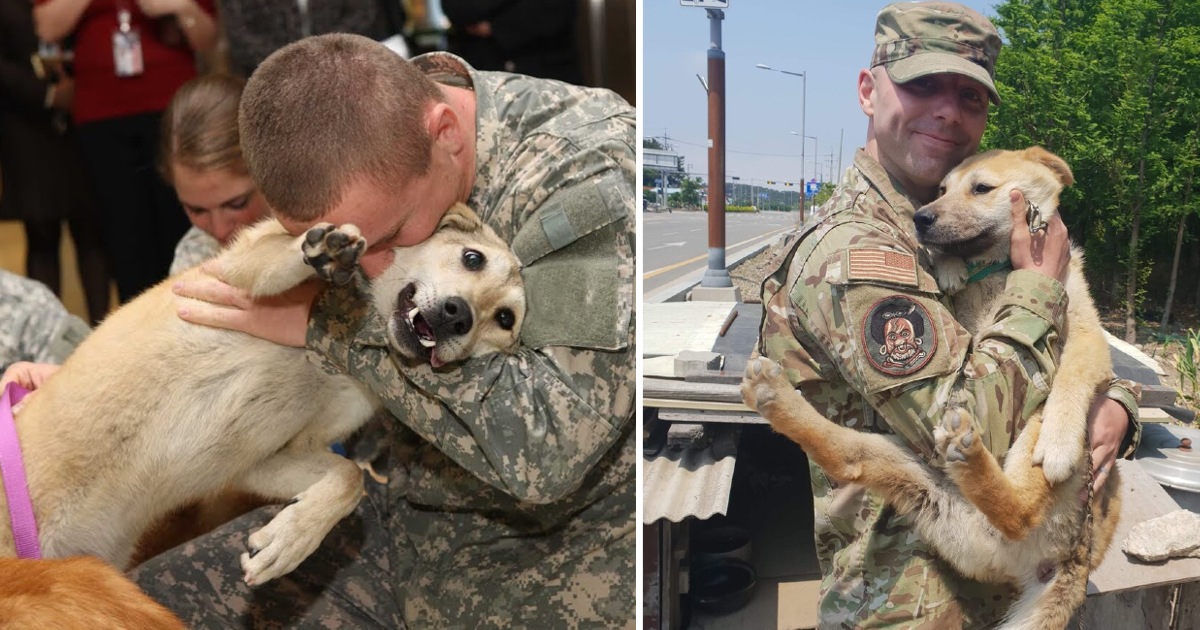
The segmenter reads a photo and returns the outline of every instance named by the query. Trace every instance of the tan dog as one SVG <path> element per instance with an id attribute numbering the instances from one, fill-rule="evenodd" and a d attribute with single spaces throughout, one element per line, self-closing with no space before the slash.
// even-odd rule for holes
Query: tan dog
<path id="1" fill-rule="evenodd" d="M 749 362 L 741 390 L 746 403 L 767 418 L 775 429 L 799 444 L 813 460 L 837 481 L 858 483 L 884 496 L 900 513 L 916 515 L 917 534 L 963 575 L 985 582 L 1014 584 L 1021 594 L 1009 611 L 1003 627 L 1012 630 L 1041 630 L 1065 627 L 1086 595 L 1087 574 L 1104 558 L 1119 517 L 1119 481 L 1115 469 L 1099 495 L 1091 498 L 1091 521 L 1077 499 L 1089 477 L 1086 423 L 1091 400 L 1108 382 L 1112 371 L 1107 347 L 1083 276 L 1080 252 L 1074 250 L 1066 286 L 1070 299 L 1060 363 L 1043 416 L 1031 418 L 1006 458 L 1003 470 L 975 433 L 973 420 L 962 408 L 947 411 L 934 435 L 947 463 L 943 471 L 926 465 L 908 449 L 880 435 L 863 433 L 829 422 L 793 389 L 777 363 L 761 357 Z M 974 335 L 991 321 L 992 304 L 1004 289 L 1006 273 L 993 274 L 977 283 L 965 284 L 967 264 L 1007 260 L 1012 228 L 1008 190 L 1019 188 L 1043 220 L 1057 210 L 1060 191 L 1074 180 L 1065 161 L 1036 146 L 1021 152 L 992 151 L 967 160 L 944 178 L 941 198 L 918 211 L 918 233 L 923 243 L 937 249 L 939 285 L 954 293 L 956 316 Z M 1054 485 L 1047 479 L 1052 473 L 1063 481 Z"/>
<path id="2" fill-rule="evenodd" d="M 334 524 L 353 510 L 362 495 L 362 471 L 352 462 L 329 451 L 329 445 L 356 430 L 378 408 L 378 401 L 350 376 L 330 376 L 306 360 L 304 349 L 284 347 L 239 333 L 189 324 L 175 316 L 176 301 L 166 280 L 113 314 L 77 349 L 57 374 L 29 398 L 16 417 L 44 556 L 94 555 L 125 568 L 138 538 L 151 523 L 176 508 L 230 487 L 288 503 L 269 523 L 249 536 L 249 552 L 240 557 L 247 584 L 256 585 L 291 571 L 315 549 Z M 371 284 L 374 306 L 388 321 L 388 343 L 401 360 L 443 365 L 473 356 L 515 349 L 525 307 L 518 262 L 505 243 L 461 203 L 448 211 L 435 234 L 423 244 L 397 250 L 392 266 Z M 301 237 L 291 237 L 271 219 L 248 230 L 216 260 L 227 280 L 257 296 L 276 295 L 316 275 L 347 282 L 366 244 L 353 226 L 316 225 Z M 0 520 L 0 557 L 16 555 L 7 517 Z"/>

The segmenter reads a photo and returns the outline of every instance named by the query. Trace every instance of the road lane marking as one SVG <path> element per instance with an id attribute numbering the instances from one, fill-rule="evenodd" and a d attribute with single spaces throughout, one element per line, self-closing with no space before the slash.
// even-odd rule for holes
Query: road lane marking
<path id="1" fill-rule="evenodd" d="M 703 260 L 707 260 L 708 255 L 707 253 L 684 261 L 663 267 L 647 273 L 643 274 L 643 280 L 649 279 L 683 266 Z M 759 240 L 765 239 L 784 231 L 792 229 L 794 227 L 789 225 L 756 237 L 731 245 L 726 245 L 726 251 Z"/>

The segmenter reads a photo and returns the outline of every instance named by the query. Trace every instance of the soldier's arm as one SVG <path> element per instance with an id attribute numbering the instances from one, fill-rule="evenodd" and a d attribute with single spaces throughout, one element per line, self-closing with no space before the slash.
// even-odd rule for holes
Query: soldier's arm
<path id="1" fill-rule="evenodd" d="M 1106 396 L 1120 404 L 1128 416 L 1128 426 L 1124 438 L 1117 451 L 1117 458 L 1131 459 L 1140 442 L 1141 434 L 1141 425 L 1138 410 L 1141 393 L 1141 385 L 1129 380 L 1121 379 L 1114 375 L 1110 381 Z"/>
<path id="2" fill-rule="evenodd" d="M 582 347 L 598 343 L 581 335 L 576 347 L 560 344 L 532 347 L 525 341 L 514 355 L 495 354 L 466 361 L 450 371 L 434 373 L 429 366 L 397 363 L 382 346 L 357 346 L 338 332 L 310 330 L 310 358 L 331 371 L 345 371 L 366 383 L 382 400 L 395 417 L 475 476 L 518 499 L 538 503 L 554 502 L 576 490 L 599 459 L 611 449 L 634 418 L 635 366 L 633 311 L 631 304 L 590 305 L 572 300 L 570 289 L 564 288 L 540 299 L 561 301 L 563 308 L 584 318 L 583 308 L 605 308 L 614 348 Z M 534 265 L 588 266 L 573 249 L 617 253 L 615 260 L 605 258 L 593 268 L 612 271 L 611 282 L 633 290 L 633 230 L 622 222 L 547 257 Z M 322 300 L 316 310 L 337 307 Z M 570 330 L 570 322 L 561 322 L 562 329 Z"/>
<path id="3" fill-rule="evenodd" d="M 12 362 L 25 361 L 40 363 L 61 363 L 91 330 L 86 323 L 68 312 L 59 300 L 44 284 L 4 271 L 0 278 L 0 289 L 4 294 L 0 300 L 0 310 L 3 314 L 3 330 L 0 335 L 0 369 L 7 368 Z"/>
<path id="4" fill-rule="evenodd" d="M 1002 456 L 1029 414 L 1044 401 L 1056 366 L 1051 350 L 1060 334 L 1066 303 L 1065 291 L 1057 281 L 1029 271 L 1011 272 L 994 323 L 976 342 L 942 303 L 934 281 L 917 266 L 915 256 L 886 235 L 848 225 L 830 232 L 804 261 L 792 261 L 805 266 L 790 292 L 792 303 L 842 375 L 916 452 L 928 456 L 933 454 L 933 430 L 948 405 L 963 405 L 976 416 L 985 447 Z M 919 352 L 896 360 L 880 333 L 889 317 L 911 310 L 910 319 L 918 323 Z M 874 252 L 890 252 L 892 268 L 867 265 L 879 255 Z"/>
<path id="5" fill-rule="evenodd" d="M 584 150 L 556 144 L 544 153 L 581 156 L 554 161 L 545 168 L 522 171 L 517 189 L 536 191 L 520 210 L 498 213 L 515 215 L 511 246 L 522 262 L 527 308 L 518 352 L 511 356 L 494 355 L 467 361 L 455 370 L 434 373 L 427 365 L 396 364 L 385 353 L 372 358 L 332 356 L 333 364 L 347 360 L 351 374 L 361 379 L 378 370 L 383 376 L 372 387 L 388 404 L 394 416 L 475 476 L 522 501 L 549 503 L 576 491 L 594 466 L 626 432 L 634 417 L 636 360 L 634 319 L 635 283 L 634 153 L 631 144 L 601 138 Z M 369 370 L 357 370 L 353 363 L 366 360 L 373 364 Z M 501 203 L 519 203 L 521 194 L 507 195 Z"/>

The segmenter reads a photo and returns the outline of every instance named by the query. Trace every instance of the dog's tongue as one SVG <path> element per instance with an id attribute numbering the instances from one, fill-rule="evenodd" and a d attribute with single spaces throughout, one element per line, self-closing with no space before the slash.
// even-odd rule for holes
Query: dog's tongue
<path id="1" fill-rule="evenodd" d="M 430 363 L 433 368 L 438 368 L 445 364 L 437 355 L 436 351 L 432 351 L 430 354 Z"/>

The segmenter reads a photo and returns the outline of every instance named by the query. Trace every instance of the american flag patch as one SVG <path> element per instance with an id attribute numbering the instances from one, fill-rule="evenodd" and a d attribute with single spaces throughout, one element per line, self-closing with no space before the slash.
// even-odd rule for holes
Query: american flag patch
<path id="1" fill-rule="evenodd" d="M 875 249 L 853 249 L 848 251 L 847 280 L 874 280 L 909 286 L 917 286 L 915 258 L 911 255 L 899 252 Z"/>

